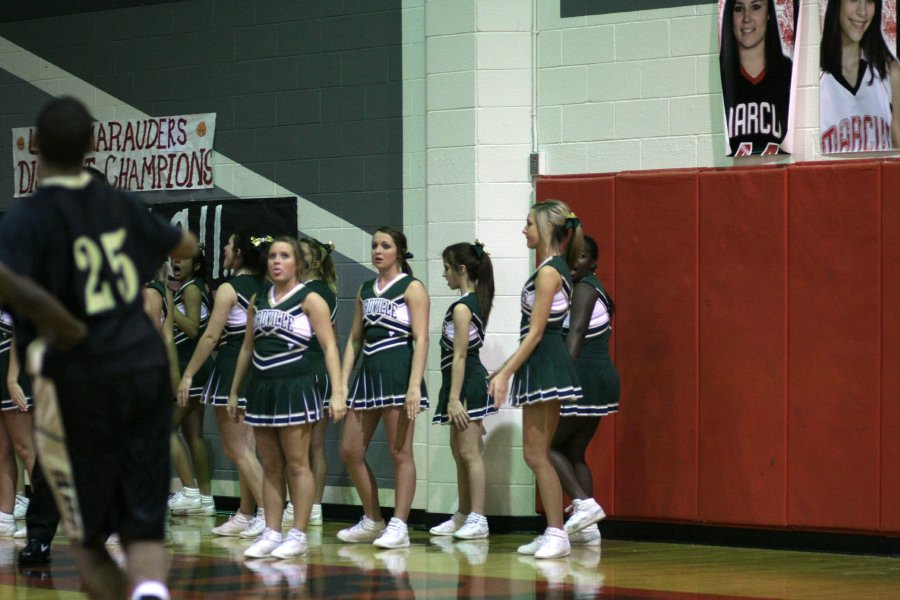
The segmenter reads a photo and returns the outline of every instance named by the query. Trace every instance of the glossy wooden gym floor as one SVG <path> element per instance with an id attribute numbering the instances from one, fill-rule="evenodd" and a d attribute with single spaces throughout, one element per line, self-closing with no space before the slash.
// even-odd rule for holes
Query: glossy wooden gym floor
<path id="1" fill-rule="evenodd" d="M 351 545 L 340 543 L 334 535 L 344 523 L 326 523 L 324 527 L 311 528 L 309 554 L 305 559 L 288 561 L 244 560 L 241 553 L 251 542 L 235 538 L 216 538 L 208 530 L 225 518 L 221 516 L 175 518 L 172 528 L 170 585 L 173 599 L 222 598 L 531 598 L 678 599 L 717 600 L 742 598 L 839 599 L 900 599 L 900 558 L 604 540 L 601 548 L 579 547 L 566 559 L 538 561 L 516 554 L 515 547 L 531 538 L 524 535 L 494 535 L 488 540 L 461 542 L 431 537 L 426 531 L 411 531 L 412 545 L 408 549 L 382 550 L 369 544 Z M 52 566 L 21 572 L 15 565 L 15 554 L 22 544 L 7 540 L 0 541 L 0 598 L 38 600 L 83 598 L 67 542 L 58 537 L 53 548 Z M 112 554 L 121 559 L 121 549 L 111 546 Z"/>

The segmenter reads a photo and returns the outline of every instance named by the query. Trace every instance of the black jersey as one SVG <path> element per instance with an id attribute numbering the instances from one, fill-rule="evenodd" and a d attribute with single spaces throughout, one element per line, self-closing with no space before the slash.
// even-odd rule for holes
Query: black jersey
<path id="1" fill-rule="evenodd" d="M 144 312 L 141 292 L 144 282 L 152 279 L 159 264 L 181 239 L 181 232 L 153 214 L 134 196 L 93 181 L 86 175 L 50 178 L 30 197 L 19 202 L 0 223 L 0 259 L 15 272 L 32 279 L 61 301 L 72 314 L 88 325 L 86 340 L 68 352 L 50 349 L 45 357 L 44 374 L 54 378 L 94 377 L 124 373 L 165 365 L 166 358 L 160 337 Z M 18 346 L 20 353 L 36 335 L 36 325 L 16 318 L 16 336 L 23 341 Z"/>
<path id="2" fill-rule="evenodd" d="M 763 72 L 754 80 L 742 69 L 732 77 L 735 87 L 733 105 L 725 107 L 726 132 L 729 146 L 729 155 L 742 156 L 753 154 L 775 154 L 781 152 L 780 145 L 785 136 L 787 129 L 790 89 L 791 63 L 787 58 L 781 68 Z"/>

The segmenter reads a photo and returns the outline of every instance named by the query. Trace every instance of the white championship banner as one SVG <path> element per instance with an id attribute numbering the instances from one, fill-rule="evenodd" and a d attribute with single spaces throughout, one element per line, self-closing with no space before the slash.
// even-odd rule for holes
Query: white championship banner
<path id="1" fill-rule="evenodd" d="M 93 123 L 92 149 L 86 156 L 84 164 L 105 173 L 110 185 L 134 192 L 202 189 L 214 187 L 211 155 L 215 130 L 216 113 L 201 114 L 149 118 L 124 121 L 102 121 Z M 34 127 L 23 127 L 12 129 L 14 181 L 14 197 L 30 196 L 38 182 L 37 169 L 37 152 L 34 145 Z"/>

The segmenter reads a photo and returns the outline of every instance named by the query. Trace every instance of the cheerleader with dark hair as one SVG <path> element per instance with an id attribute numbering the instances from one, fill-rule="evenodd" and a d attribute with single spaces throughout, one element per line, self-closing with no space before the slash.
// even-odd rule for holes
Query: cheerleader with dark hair
<path id="1" fill-rule="evenodd" d="M 582 398 L 575 403 L 563 405 L 561 412 L 561 418 L 552 442 L 551 457 L 560 479 L 563 490 L 572 498 L 571 515 L 564 525 L 572 545 L 598 545 L 601 538 L 596 522 L 605 517 L 605 513 L 593 497 L 593 479 L 585 457 L 587 447 L 591 441 L 602 417 L 617 412 L 619 399 L 619 377 L 609 355 L 609 339 L 611 335 L 611 319 L 616 307 L 595 274 L 597 266 L 598 247 L 594 239 L 585 235 L 584 249 L 572 272 L 574 287 L 569 317 L 563 323 L 567 348 L 574 361 L 582 389 Z"/>
<path id="2" fill-rule="evenodd" d="M 781 152 L 780 145 L 787 133 L 792 61 L 783 53 L 774 0 L 726 0 L 722 16 L 720 52 L 720 66 L 725 114 L 727 152 L 728 156 L 743 156 L 753 154 L 775 154 Z"/>
<path id="3" fill-rule="evenodd" d="M 827 153 L 892 150 L 900 147 L 900 101 L 894 102 L 895 97 L 900 99 L 900 66 L 886 44 L 882 32 L 883 0 L 828 0 L 824 19 L 820 53 L 820 151 Z"/>
<path id="4" fill-rule="evenodd" d="M 449 307 L 444 319 L 440 343 L 442 383 L 433 423 L 451 424 L 450 445 L 456 466 L 459 508 L 450 520 L 431 528 L 432 535 L 450 535 L 459 539 L 480 539 L 488 536 L 489 528 L 485 513 L 486 476 L 482 457 L 484 429 L 483 418 L 498 411 L 487 394 L 487 372 L 479 358 L 494 297 L 493 267 L 484 245 L 477 241 L 473 244 L 460 243 L 449 246 L 443 252 L 444 276 L 450 289 L 459 291 L 460 297 Z"/>
<path id="5" fill-rule="evenodd" d="M 247 317 L 250 299 L 265 289 L 265 262 L 271 238 L 251 235 L 249 231 L 241 230 L 230 235 L 224 250 L 224 268 L 233 272 L 233 276 L 217 288 L 209 321 L 183 373 L 177 392 L 180 405 L 187 406 L 194 386 L 194 377 L 206 364 L 214 349 L 218 350 L 215 361 L 204 384 L 201 399 L 202 403 L 213 406 L 225 455 L 237 468 L 240 491 L 240 508 L 228 521 L 212 529 L 215 535 L 229 536 L 256 537 L 264 528 L 264 517 L 257 514 L 257 509 L 262 507 L 262 468 L 256 454 L 256 447 L 252 430 L 244 422 L 236 422 L 228 417 L 226 409 L 237 360 L 247 325 Z M 244 410 L 246 399 L 241 389 L 238 408 Z"/>
<path id="6" fill-rule="evenodd" d="M 379 276 L 361 285 L 357 298 L 353 323 L 345 351 L 342 371 L 343 381 L 348 381 L 358 358 L 362 354 L 359 371 L 348 393 L 348 411 L 341 438 L 341 459 L 352 479 L 362 502 L 364 515 L 355 526 L 341 530 L 337 536 L 346 543 L 371 542 L 384 549 L 410 546 L 407 523 L 415 492 L 416 472 L 412 447 L 415 416 L 429 405 L 423 379 L 428 349 L 428 319 L 430 300 L 424 285 L 412 276 L 406 237 L 403 232 L 382 226 L 373 234 L 371 246 L 372 262 Z M 381 515 L 377 483 L 365 455 L 379 421 L 383 422 L 395 468 L 395 497 L 394 516 L 386 527 Z"/>
<path id="7" fill-rule="evenodd" d="M 183 486 L 170 500 L 169 507 L 174 515 L 214 515 L 215 509 L 211 488 L 211 470 L 209 450 L 202 431 L 204 407 L 200 399 L 212 361 L 207 359 L 194 375 L 199 383 L 193 384 L 186 399 L 178 403 L 173 412 L 172 461 Z M 171 260 L 173 279 L 181 285 L 174 295 L 174 337 L 179 363 L 179 372 L 183 373 L 206 326 L 210 315 L 210 302 L 205 281 L 206 273 L 206 260 L 203 248 L 199 248 L 193 257 Z M 177 435 L 180 428 L 190 456 L 189 461 L 185 449 Z"/>

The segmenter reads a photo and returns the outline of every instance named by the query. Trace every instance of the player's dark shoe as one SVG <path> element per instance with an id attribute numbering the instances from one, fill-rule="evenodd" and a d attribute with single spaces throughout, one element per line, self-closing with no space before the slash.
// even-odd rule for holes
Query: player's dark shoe
<path id="1" fill-rule="evenodd" d="M 18 554 L 18 564 L 25 566 L 40 566 L 49 564 L 51 561 L 51 549 L 50 544 L 32 538 Z"/>

